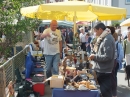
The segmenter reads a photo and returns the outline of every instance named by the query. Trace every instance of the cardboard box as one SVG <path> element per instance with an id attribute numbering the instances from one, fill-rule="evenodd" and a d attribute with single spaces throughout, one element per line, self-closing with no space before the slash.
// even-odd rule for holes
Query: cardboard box
<path id="1" fill-rule="evenodd" d="M 67 76 L 73 76 L 73 78 L 76 74 L 76 68 L 72 67 L 68 67 L 68 65 L 66 68 Z"/>
<path id="2" fill-rule="evenodd" d="M 60 75 L 53 75 L 50 80 L 50 87 L 53 88 L 63 88 L 64 84 L 64 76 Z"/>
<path id="3" fill-rule="evenodd" d="M 67 66 L 66 69 L 66 71 L 73 72 L 77 69 L 76 68 Z"/>
<path id="4" fill-rule="evenodd" d="M 42 51 L 32 51 L 32 55 L 35 56 L 42 56 L 43 55 Z"/>

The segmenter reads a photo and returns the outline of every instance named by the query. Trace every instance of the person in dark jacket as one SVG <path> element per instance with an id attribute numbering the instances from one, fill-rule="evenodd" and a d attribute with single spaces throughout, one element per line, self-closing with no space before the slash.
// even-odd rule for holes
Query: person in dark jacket
<path id="1" fill-rule="evenodd" d="M 94 61 L 95 63 L 95 68 L 97 75 L 97 80 L 100 86 L 101 93 L 103 97 L 112 97 L 112 88 L 111 90 L 112 85 L 111 80 L 112 80 L 111 78 L 112 74 L 112 70 L 114 66 L 115 49 L 115 42 L 113 36 L 112 37 L 110 29 L 106 28 L 106 26 L 101 22 L 97 22 L 94 27 L 95 33 L 96 31 L 96 36 L 98 36 L 97 40 L 94 46 L 94 54 L 91 54 L 89 58 L 89 59 Z"/>

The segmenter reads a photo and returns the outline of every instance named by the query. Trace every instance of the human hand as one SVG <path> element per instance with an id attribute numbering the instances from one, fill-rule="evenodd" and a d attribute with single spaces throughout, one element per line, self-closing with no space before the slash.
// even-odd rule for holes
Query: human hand
<path id="1" fill-rule="evenodd" d="M 95 56 L 95 54 L 91 54 L 89 57 L 90 60 L 93 60 Z"/>
<path id="2" fill-rule="evenodd" d="M 50 33 L 46 33 L 46 37 L 50 37 Z"/>

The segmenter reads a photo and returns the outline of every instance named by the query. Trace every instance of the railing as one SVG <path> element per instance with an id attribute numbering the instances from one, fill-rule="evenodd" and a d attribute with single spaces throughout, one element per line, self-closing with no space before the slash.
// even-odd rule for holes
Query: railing
<path id="1" fill-rule="evenodd" d="M 21 71 L 24 67 L 25 61 L 25 56 L 27 52 L 29 47 L 28 46 L 14 56 L 12 57 L 2 65 L 0 67 L 0 97 L 7 97 L 8 91 L 6 89 L 7 86 L 10 81 L 14 81 L 15 79 L 15 73 L 14 73 L 16 68 L 19 68 Z"/>

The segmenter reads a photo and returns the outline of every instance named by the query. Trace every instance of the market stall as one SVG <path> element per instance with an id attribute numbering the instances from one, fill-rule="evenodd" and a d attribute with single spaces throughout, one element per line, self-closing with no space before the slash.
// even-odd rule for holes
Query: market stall
<path id="1" fill-rule="evenodd" d="M 74 38 L 72 46 L 71 45 L 70 49 L 65 49 L 64 54 L 65 56 L 61 64 L 63 65 L 59 66 L 59 71 L 60 69 L 59 75 L 54 75 L 43 82 L 44 83 L 48 81 L 50 81 L 50 88 L 53 88 L 52 97 L 80 97 L 82 94 L 82 97 L 99 97 L 99 93 L 97 87 L 96 80 L 94 76 L 93 70 L 91 68 L 90 59 L 89 61 L 87 53 L 81 50 L 79 46 L 80 44 L 78 40 L 78 38 Z M 77 2 L 71 1 L 73 2 L 63 2 L 47 4 L 42 4 L 37 6 L 22 8 L 21 10 L 21 14 L 24 16 L 32 18 L 45 19 L 65 20 L 74 21 L 74 33 L 76 33 L 76 22 L 77 20 L 88 21 L 92 21 L 97 19 L 100 20 L 119 20 L 126 17 L 126 9 L 113 7 L 104 6 L 98 5 L 82 2 Z M 107 10 L 107 14 L 106 12 Z"/>
<path id="2" fill-rule="evenodd" d="M 60 89 L 56 88 L 57 89 L 53 89 L 52 93 L 52 97 L 100 97 L 99 91 L 97 90 L 90 90 L 92 91 L 88 90 L 83 91 L 85 90 L 81 91 L 77 90 L 73 91 L 65 91 L 64 89 Z"/>

